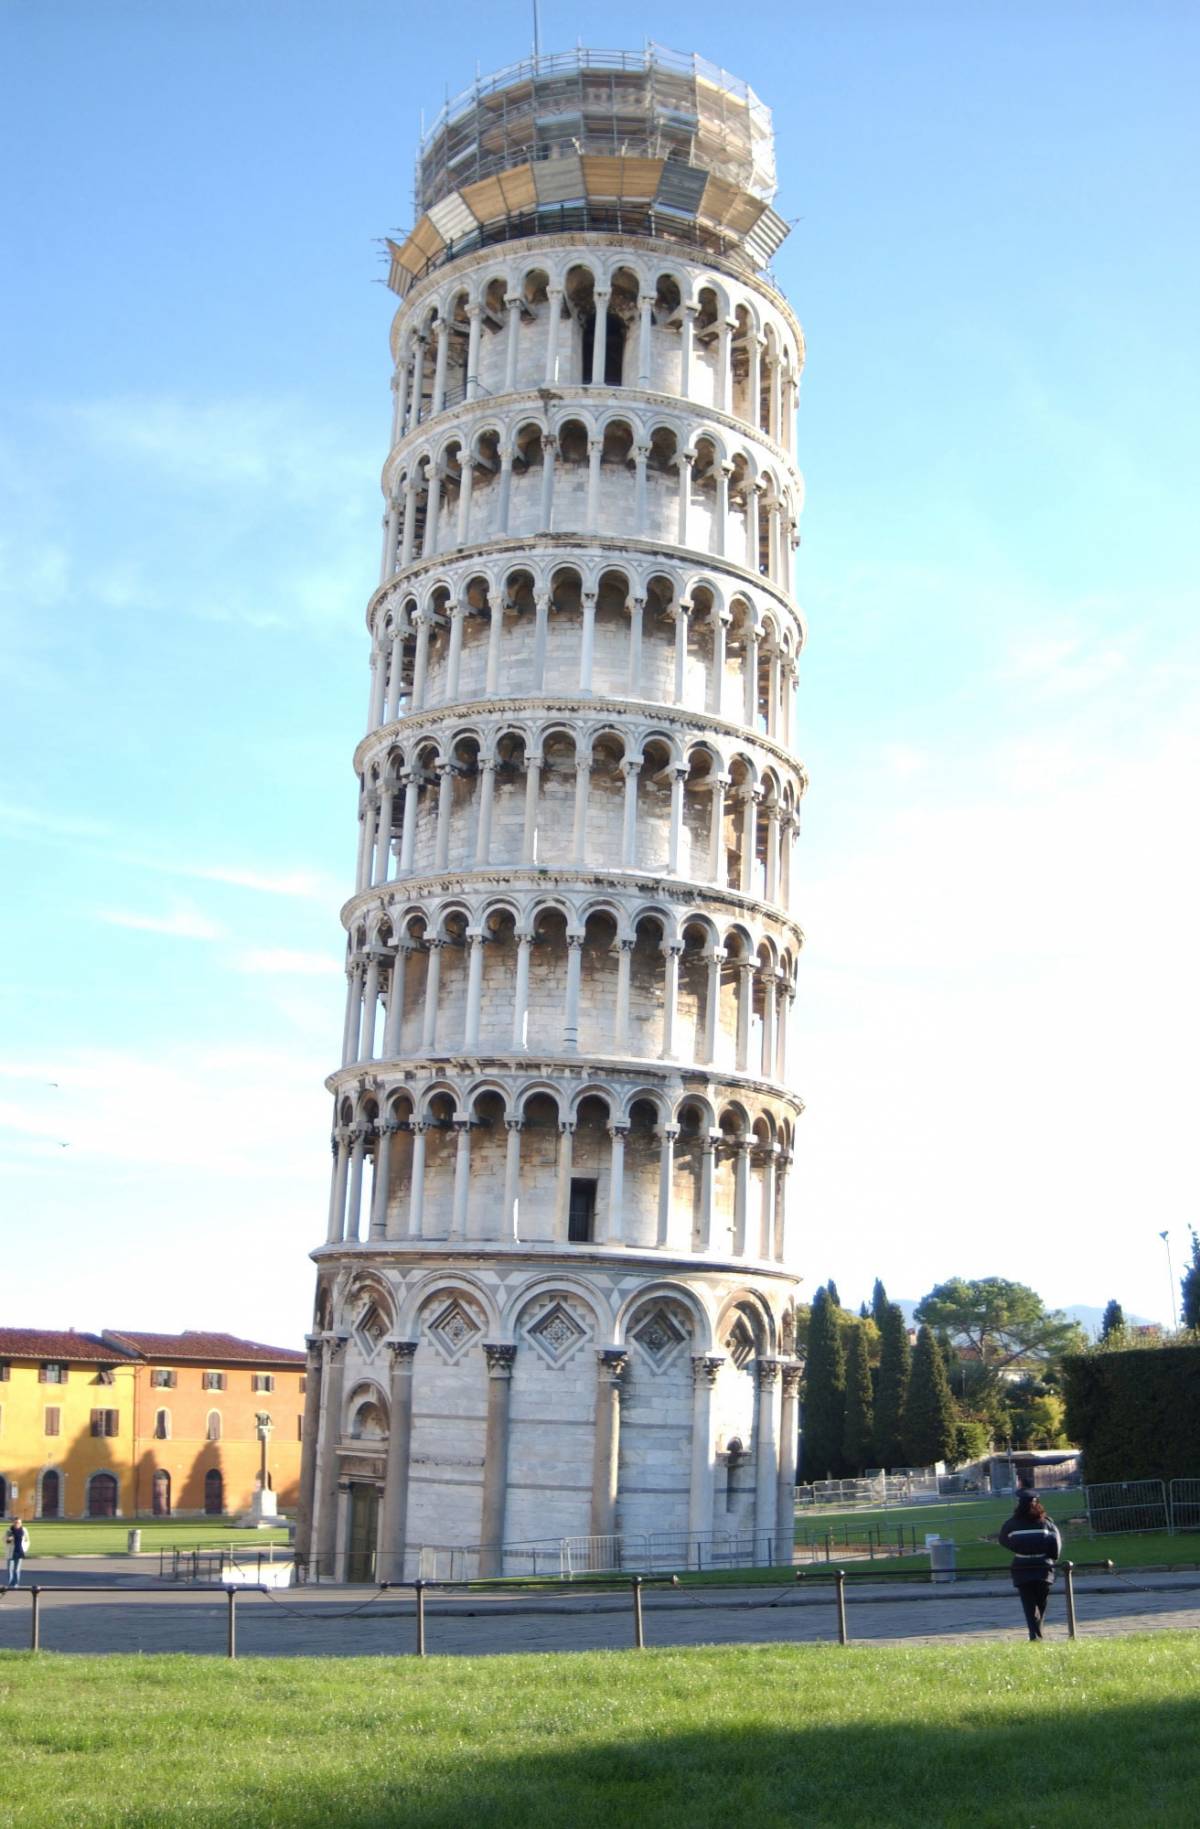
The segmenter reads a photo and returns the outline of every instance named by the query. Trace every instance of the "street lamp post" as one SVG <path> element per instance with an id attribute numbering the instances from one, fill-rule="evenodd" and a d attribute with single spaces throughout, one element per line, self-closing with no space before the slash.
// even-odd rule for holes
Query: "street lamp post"
<path id="1" fill-rule="evenodd" d="M 1178 1314 L 1176 1292 L 1168 1230 L 1163 1230 L 1159 1235 L 1166 1248 L 1171 1299 L 1172 1325 L 1175 1332 L 1178 1328 Z"/>

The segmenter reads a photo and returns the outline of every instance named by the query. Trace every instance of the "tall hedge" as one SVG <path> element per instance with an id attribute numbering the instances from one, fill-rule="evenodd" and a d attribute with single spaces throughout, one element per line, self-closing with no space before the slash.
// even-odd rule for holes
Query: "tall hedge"
<path id="1" fill-rule="evenodd" d="M 1200 1477 L 1200 1346 L 1184 1345 L 1069 1355 L 1062 1364 L 1069 1439 L 1083 1450 L 1086 1482 Z"/>

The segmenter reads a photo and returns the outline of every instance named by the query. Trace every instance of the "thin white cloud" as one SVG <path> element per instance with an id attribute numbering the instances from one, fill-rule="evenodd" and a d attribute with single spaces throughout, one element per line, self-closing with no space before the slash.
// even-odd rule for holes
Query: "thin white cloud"
<path id="1" fill-rule="evenodd" d="M 208 942 L 223 939 L 227 930 L 196 910 L 180 908 L 167 917 L 126 910 L 100 910 L 97 915 L 100 920 L 117 927 L 174 937 Z"/>
<path id="2" fill-rule="evenodd" d="M 281 948 L 250 949 L 240 954 L 235 962 L 238 970 L 251 974 L 303 976 L 326 976 L 340 973 L 343 968 L 334 955 Z"/>

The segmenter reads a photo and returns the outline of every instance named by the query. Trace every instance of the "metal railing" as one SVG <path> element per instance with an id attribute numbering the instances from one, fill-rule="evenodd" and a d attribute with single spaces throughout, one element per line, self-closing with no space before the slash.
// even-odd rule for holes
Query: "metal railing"
<path id="1" fill-rule="evenodd" d="M 1179 1477 L 1167 1482 L 1160 1480 L 1094 1483 L 1082 1488 L 1091 1535 L 1149 1533 L 1164 1533 L 1168 1535 L 1200 1529 L 1200 1477 Z"/>

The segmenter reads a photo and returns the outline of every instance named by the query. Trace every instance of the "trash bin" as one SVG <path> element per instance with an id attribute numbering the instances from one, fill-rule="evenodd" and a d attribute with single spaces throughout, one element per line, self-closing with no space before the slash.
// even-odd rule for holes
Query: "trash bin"
<path id="1" fill-rule="evenodd" d="M 956 1559 L 957 1545 L 955 1540 L 935 1535 L 927 1535 L 925 1540 L 930 1559 L 931 1581 L 938 1583 L 954 1582 L 956 1578 Z"/>
<path id="2" fill-rule="evenodd" d="M 127 1534 L 127 1545 L 128 1553 L 133 1554 L 139 1553 L 141 1549 L 141 1529 L 130 1529 Z"/>

